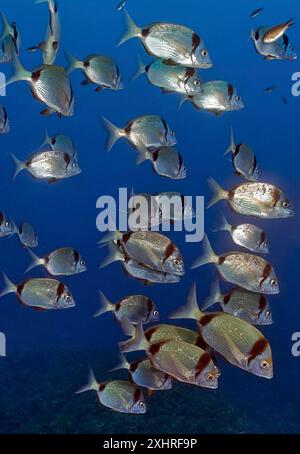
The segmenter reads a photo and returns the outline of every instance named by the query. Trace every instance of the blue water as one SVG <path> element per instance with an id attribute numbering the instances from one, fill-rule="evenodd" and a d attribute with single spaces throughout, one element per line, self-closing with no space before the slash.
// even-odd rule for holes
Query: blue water
<path id="1" fill-rule="evenodd" d="M 75 114 L 72 118 L 42 117 L 39 113 L 44 107 L 33 99 L 25 82 L 9 86 L 3 102 L 7 108 L 11 126 L 10 134 L 1 137 L 0 164 L 1 210 L 18 222 L 28 219 L 37 229 L 40 245 L 36 253 L 41 256 L 58 247 L 69 245 L 78 249 L 88 262 L 88 272 L 64 280 L 71 289 L 77 304 L 75 310 L 38 313 L 19 305 L 14 295 L 2 298 L 0 308 L 0 328 L 7 336 L 7 359 L 0 358 L 0 427 L 3 432 L 167 432 L 300 432 L 300 421 L 297 413 L 300 402 L 300 360 L 291 355 L 291 334 L 300 330 L 299 304 L 300 298 L 299 263 L 300 247 L 298 218 L 275 221 L 256 221 L 268 232 L 272 249 L 270 259 L 279 277 L 281 294 L 270 299 L 275 324 L 263 330 L 272 345 L 276 374 L 272 381 L 260 379 L 220 361 L 222 372 L 219 390 L 213 393 L 183 385 L 176 386 L 176 390 L 156 396 L 149 402 L 147 415 L 139 417 L 120 416 L 98 407 L 93 395 L 74 397 L 73 393 L 83 380 L 89 364 L 93 366 L 99 380 L 107 380 L 106 370 L 116 361 L 121 332 L 110 313 L 96 320 L 91 317 L 98 307 L 98 290 L 103 291 L 113 302 L 127 294 L 144 292 L 153 298 L 159 307 L 163 321 L 171 310 L 183 304 L 191 284 L 196 280 L 200 302 L 208 293 L 217 272 L 210 266 L 189 272 L 189 265 L 201 252 L 201 244 L 185 244 L 183 232 L 170 235 L 183 253 L 188 272 L 179 285 L 144 287 L 124 275 L 118 263 L 100 271 L 99 264 L 106 251 L 96 248 L 100 235 L 96 228 L 96 199 L 103 194 L 116 195 L 120 186 L 136 192 L 180 191 L 184 194 L 210 196 L 207 179 L 211 175 L 227 189 L 239 182 L 223 153 L 229 144 L 230 126 L 234 126 L 236 140 L 249 144 L 255 151 L 259 160 L 262 179 L 282 187 L 300 214 L 299 183 L 299 127 L 300 99 L 291 96 L 291 75 L 300 68 L 298 62 L 264 62 L 254 51 L 252 43 L 247 41 L 250 29 L 249 12 L 263 5 L 267 11 L 255 20 L 257 24 L 272 24 L 294 17 L 296 25 L 289 33 L 300 54 L 300 8 L 297 0 L 265 2 L 230 0 L 223 2 L 215 0 L 164 0 L 128 0 L 128 9 L 137 23 L 144 26 L 157 20 L 187 24 L 203 37 L 213 59 L 214 69 L 202 72 L 204 80 L 224 79 L 236 86 L 245 103 L 244 110 L 217 117 L 195 110 L 188 103 L 178 112 L 176 95 L 164 96 L 143 77 L 132 83 L 138 52 L 146 62 L 151 60 L 135 39 L 118 48 L 116 44 L 124 28 L 122 13 L 115 13 L 115 0 L 63 0 L 60 4 L 64 48 L 81 58 L 93 53 L 107 54 L 115 58 L 125 78 L 125 90 L 118 92 L 106 91 L 95 93 L 92 87 L 81 87 L 82 74 L 78 71 L 71 75 L 75 98 Z M 180 181 L 163 179 L 153 173 L 149 162 L 136 167 L 134 152 L 121 140 L 108 155 L 103 149 L 105 134 L 100 122 L 102 114 L 121 127 L 131 118 L 148 113 L 158 114 L 164 117 L 175 131 L 188 171 L 188 179 Z M 24 160 L 43 143 L 46 128 L 50 134 L 63 133 L 71 136 L 78 150 L 82 175 L 53 185 L 39 183 L 24 172 L 12 183 L 13 166 L 9 152 Z M 27 69 L 34 69 L 41 63 L 41 54 L 26 53 L 27 48 L 43 40 L 48 16 L 47 5 L 36 5 L 30 0 L 2 1 L 0 6 L 9 19 L 17 21 L 22 37 L 21 61 Z M 30 259 L 14 237 L 1 240 L 0 267 L 14 282 L 21 282 Z M 223 252 L 234 248 L 227 233 L 211 233 L 223 212 L 234 222 L 243 219 L 232 214 L 223 203 L 205 213 L 205 227 L 217 252 Z M 275 84 L 276 90 L 268 96 L 263 93 L 264 87 Z M 35 269 L 30 276 L 45 276 L 43 269 Z M 61 49 L 57 62 L 66 65 Z M 11 67 L 2 65 L 1 70 L 8 75 Z M 288 105 L 282 104 L 281 96 L 288 97 Z M 78 426 L 78 418 L 85 418 L 85 423 Z M 195 326 L 183 321 L 182 326 Z"/>

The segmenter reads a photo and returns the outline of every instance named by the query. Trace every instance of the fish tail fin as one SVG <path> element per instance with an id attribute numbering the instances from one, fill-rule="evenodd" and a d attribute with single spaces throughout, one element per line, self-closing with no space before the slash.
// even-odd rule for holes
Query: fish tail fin
<path id="1" fill-rule="evenodd" d="M 205 236 L 203 242 L 203 255 L 194 261 L 190 269 L 194 269 L 210 263 L 216 263 L 218 259 L 218 257 L 215 253 L 206 235 Z"/>
<path id="2" fill-rule="evenodd" d="M 82 61 L 81 61 L 77 59 L 69 52 L 65 50 L 64 49 L 64 54 L 66 59 L 68 63 L 68 67 L 66 69 L 67 74 L 69 74 L 75 70 L 83 67 Z"/>
<path id="3" fill-rule="evenodd" d="M 186 304 L 178 309 L 172 312 L 169 316 L 170 319 L 193 319 L 197 320 L 201 318 L 202 314 L 202 311 L 201 311 L 197 302 L 196 283 L 194 283 L 189 293 Z"/>
<path id="4" fill-rule="evenodd" d="M 233 127 L 231 127 L 231 135 L 230 144 L 226 151 L 225 150 L 224 156 L 231 152 L 234 153 L 236 146 L 235 147 L 234 134 Z"/>
<path id="5" fill-rule="evenodd" d="M 205 300 L 203 306 L 202 304 L 202 309 L 203 311 L 206 310 L 211 307 L 220 302 L 222 296 L 220 287 L 219 282 L 217 279 L 212 285 L 211 288 L 211 294 Z"/>
<path id="6" fill-rule="evenodd" d="M 108 215 L 109 224 L 108 225 L 108 233 L 97 243 L 100 245 L 105 245 L 114 241 L 122 238 L 122 234 L 121 233 L 117 228 L 113 219 Z"/>
<path id="7" fill-rule="evenodd" d="M 138 62 L 137 60 L 138 67 L 136 72 L 132 79 L 133 82 L 135 80 L 146 72 L 146 66 L 143 61 L 140 55 L 138 53 Z"/>
<path id="8" fill-rule="evenodd" d="M 114 310 L 114 306 L 102 292 L 100 292 L 100 307 L 96 312 L 93 317 L 95 318 L 103 314 L 108 312 L 112 312 Z"/>
<path id="9" fill-rule="evenodd" d="M 42 258 L 40 258 L 31 251 L 32 250 L 28 248 L 27 250 L 32 259 L 32 263 L 30 265 L 26 270 L 25 273 L 29 272 L 31 270 L 36 267 L 44 264 L 45 262 L 46 261 Z"/>
<path id="10" fill-rule="evenodd" d="M 212 207 L 214 205 L 220 201 L 228 198 L 228 191 L 224 190 L 212 177 L 210 179 L 209 177 L 208 183 L 210 187 L 213 192 L 213 195 L 208 204 L 207 207 L 208 208 Z"/>
<path id="11" fill-rule="evenodd" d="M 11 34 L 11 27 L 5 15 L 1 10 L 0 12 L 0 16 L 2 24 L 3 29 L 2 32 L 0 39 L 0 41 L 4 40 L 5 38 Z"/>
<path id="12" fill-rule="evenodd" d="M 122 353 L 135 352 L 133 351 L 147 350 L 149 345 L 149 343 L 146 338 L 144 332 L 142 322 L 140 321 L 135 328 L 134 326 L 133 329 L 133 333 L 132 338 L 128 340 L 123 342 L 120 342 L 120 349 Z"/>
<path id="13" fill-rule="evenodd" d="M 119 359 L 118 363 L 111 369 L 110 368 L 110 372 L 116 371 L 121 369 L 125 369 L 129 370 L 130 368 L 130 364 L 127 360 L 124 354 L 120 352 Z"/>
<path id="14" fill-rule="evenodd" d="M 142 29 L 136 25 L 132 18 L 130 16 L 128 12 L 124 8 L 125 21 L 125 25 L 126 29 L 124 34 L 121 38 L 117 45 L 118 46 L 133 38 L 142 36 Z"/>
<path id="15" fill-rule="evenodd" d="M 120 261 L 124 261 L 124 258 L 122 254 L 114 243 L 108 243 L 109 253 L 107 257 L 101 262 L 100 267 L 101 269 L 115 262 Z"/>
<path id="16" fill-rule="evenodd" d="M 4 272 L 2 272 L 4 281 L 4 287 L 0 294 L 0 297 L 4 296 L 11 293 L 16 293 L 17 291 L 17 286 L 11 281 L 9 279 Z"/>
<path id="17" fill-rule="evenodd" d="M 178 104 L 178 108 L 177 110 L 179 111 L 185 102 L 189 99 L 188 96 L 185 95 L 185 94 L 181 94 L 183 95 L 180 95 L 179 103 Z"/>
<path id="18" fill-rule="evenodd" d="M 295 20 L 296 19 L 292 18 L 288 20 L 285 25 L 289 28 L 290 28 L 290 27 L 295 25 Z"/>
<path id="19" fill-rule="evenodd" d="M 13 74 L 5 83 L 4 85 L 0 87 L 0 90 L 4 88 L 13 83 L 20 81 L 31 81 L 31 72 L 28 71 L 24 68 L 15 52 L 13 52 L 12 55 L 12 64 L 14 73 Z"/>
<path id="20" fill-rule="evenodd" d="M 47 145 L 50 145 L 51 143 L 51 139 L 49 135 L 48 130 L 46 130 L 45 134 L 45 138 L 40 148 L 42 148 Z"/>
<path id="21" fill-rule="evenodd" d="M 97 391 L 99 390 L 99 384 L 95 377 L 95 376 L 91 368 L 90 367 L 87 379 L 87 383 L 79 388 L 75 393 L 75 394 L 79 394 L 84 392 L 92 390 Z"/>
<path id="22" fill-rule="evenodd" d="M 224 215 L 223 214 L 222 219 L 220 226 L 213 230 L 214 232 L 225 231 L 231 231 L 231 226 L 226 219 Z"/>
<path id="23" fill-rule="evenodd" d="M 108 134 L 106 139 L 105 146 L 106 151 L 110 151 L 114 145 L 118 140 L 126 135 L 123 129 L 119 128 L 112 123 L 108 120 L 106 118 L 102 117 L 102 123 Z"/>
<path id="24" fill-rule="evenodd" d="M 138 154 L 136 161 L 136 164 L 139 165 L 145 161 L 152 158 L 151 157 L 152 155 L 144 145 L 140 142 L 138 145 L 136 150 Z"/>
<path id="25" fill-rule="evenodd" d="M 18 159 L 12 152 L 11 155 L 11 156 L 14 162 L 16 167 L 15 170 L 13 177 L 13 181 L 14 181 L 16 177 L 20 172 L 26 168 L 26 164 Z"/>

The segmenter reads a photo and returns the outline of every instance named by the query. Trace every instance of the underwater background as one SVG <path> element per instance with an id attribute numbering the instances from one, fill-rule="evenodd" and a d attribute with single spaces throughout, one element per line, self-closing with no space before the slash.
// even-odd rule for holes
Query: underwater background
<path id="1" fill-rule="evenodd" d="M 137 53 L 147 62 L 151 61 L 136 39 L 117 48 L 116 44 L 124 31 L 123 14 L 115 11 L 116 0 L 61 0 L 59 4 L 62 27 L 62 47 L 81 59 L 91 53 L 105 54 L 115 58 L 124 76 L 125 90 L 117 92 L 106 90 L 96 94 L 91 87 L 81 87 L 82 74 L 78 71 L 71 75 L 75 98 L 75 114 L 72 118 L 42 117 L 39 113 L 43 107 L 33 99 L 24 82 L 7 87 L 7 96 L 1 100 L 8 110 L 11 132 L 0 137 L 0 186 L 1 210 L 17 222 L 30 221 L 38 232 L 39 246 L 35 251 L 41 257 L 58 247 L 71 246 L 79 250 L 87 262 L 89 271 L 63 280 L 69 285 L 77 304 L 73 310 L 36 312 L 19 304 L 14 294 L 0 300 L 0 331 L 6 334 L 7 358 L 0 358 L 0 433 L 300 433 L 300 360 L 291 355 L 291 335 L 300 329 L 300 286 L 299 271 L 300 249 L 299 225 L 300 205 L 300 166 L 299 139 L 300 98 L 291 96 L 292 74 L 300 69 L 299 62 L 264 62 L 248 41 L 251 25 L 249 13 L 256 8 L 265 5 L 265 12 L 254 20 L 257 25 L 278 23 L 293 17 L 297 25 L 288 33 L 300 54 L 300 6 L 297 0 L 264 2 L 232 0 L 163 0 L 128 0 L 127 9 L 138 25 L 147 25 L 158 20 L 188 25 L 201 35 L 209 48 L 214 67 L 201 73 L 204 80 L 222 79 L 231 82 L 242 96 L 245 106 L 243 110 L 218 117 L 194 110 L 188 102 L 178 111 L 178 96 L 165 96 L 143 76 L 131 83 L 137 64 Z M 145 293 L 155 300 L 164 322 L 173 309 L 183 304 L 192 283 L 196 280 L 200 305 L 216 277 L 216 271 L 212 265 L 191 271 L 190 264 L 201 252 L 201 243 L 185 243 L 184 232 L 169 234 L 183 253 L 187 272 L 180 284 L 143 287 L 140 283 L 125 276 L 119 262 L 100 271 L 99 265 L 107 251 L 96 247 L 101 235 L 96 228 L 96 201 L 103 193 L 117 197 L 119 186 L 141 192 L 179 191 L 184 194 L 211 196 L 206 179 L 211 175 L 226 189 L 241 181 L 233 173 L 231 163 L 222 155 L 230 143 L 230 126 L 235 130 L 235 139 L 250 145 L 258 157 L 261 179 L 281 187 L 293 203 L 298 216 L 290 219 L 257 222 L 268 234 L 271 247 L 270 260 L 278 274 L 281 291 L 280 295 L 269 298 L 275 324 L 261 329 L 272 345 L 275 377 L 271 380 L 261 379 L 219 360 L 221 371 L 218 390 L 212 391 L 176 383 L 173 390 L 155 393 L 148 401 L 146 415 L 120 415 L 98 405 L 95 393 L 74 394 L 85 378 L 90 364 L 99 382 L 114 377 L 126 376 L 126 372 L 107 372 L 118 360 L 117 342 L 122 339 L 121 330 L 110 313 L 96 319 L 92 317 L 99 305 L 98 294 L 99 289 L 113 302 L 128 294 Z M 100 121 L 102 114 L 120 127 L 133 117 L 149 113 L 162 115 L 176 132 L 178 150 L 182 153 L 188 172 L 186 180 L 176 181 L 164 179 L 153 173 L 149 162 L 135 166 L 135 152 L 121 140 L 108 155 L 104 150 L 105 133 Z M 82 172 L 79 176 L 51 185 L 36 182 L 25 171 L 12 183 L 14 167 L 9 152 L 23 160 L 40 147 L 47 129 L 50 135 L 62 133 L 70 136 L 75 143 Z M 42 62 L 40 53 L 30 54 L 25 49 L 43 40 L 48 19 L 48 5 L 35 5 L 32 0 L 0 0 L 0 7 L 11 21 L 15 19 L 21 32 L 22 44 L 20 59 L 27 70 L 36 68 Z M 21 282 L 31 259 L 15 237 L 0 240 L 0 267 L 14 283 Z M 217 253 L 234 249 L 228 233 L 211 233 L 224 213 L 232 223 L 244 219 L 230 212 L 223 202 L 205 213 L 205 229 Z M 46 276 L 42 268 L 35 268 L 28 276 Z M 67 65 L 61 49 L 57 60 L 59 64 Z M 274 93 L 264 95 L 264 88 L 275 85 Z M 0 71 L 10 74 L 10 65 L 1 65 Z M 181 326 L 196 327 L 193 322 L 179 321 Z M 281 96 L 287 97 L 288 104 L 282 102 Z"/>

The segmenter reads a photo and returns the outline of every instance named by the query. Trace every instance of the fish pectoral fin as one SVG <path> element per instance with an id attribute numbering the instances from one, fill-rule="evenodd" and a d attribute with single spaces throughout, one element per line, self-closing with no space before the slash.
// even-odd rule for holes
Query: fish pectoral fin
<path id="1" fill-rule="evenodd" d="M 39 113 L 44 116 L 48 116 L 52 114 L 53 114 L 54 111 L 52 109 L 48 108 L 47 108 L 43 110 Z"/>
<path id="2" fill-rule="evenodd" d="M 52 178 L 48 180 L 48 184 L 53 184 L 58 182 L 60 180 L 56 178 Z"/>
<path id="3" fill-rule="evenodd" d="M 165 94 L 170 94 L 174 93 L 174 90 L 170 90 L 163 88 L 162 89 L 162 93 Z"/>
<path id="4" fill-rule="evenodd" d="M 105 87 L 99 86 L 97 87 L 96 87 L 94 91 L 97 92 L 101 92 L 104 88 Z"/>
<path id="5" fill-rule="evenodd" d="M 225 338 L 229 348 L 232 354 L 239 364 L 243 365 L 247 359 L 245 355 L 242 353 L 238 347 L 227 334 L 224 334 L 224 338 Z"/>
<path id="6" fill-rule="evenodd" d="M 155 391 L 153 389 L 149 389 L 148 387 L 147 392 L 147 394 L 150 399 L 153 395 Z"/>
<path id="7" fill-rule="evenodd" d="M 268 55 L 269 56 L 264 56 L 264 60 L 267 61 L 277 60 L 276 59 L 276 57 Z"/>
<path id="8" fill-rule="evenodd" d="M 34 307 L 33 309 L 37 312 L 42 312 L 46 311 L 46 309 L 41 307 Z"/>

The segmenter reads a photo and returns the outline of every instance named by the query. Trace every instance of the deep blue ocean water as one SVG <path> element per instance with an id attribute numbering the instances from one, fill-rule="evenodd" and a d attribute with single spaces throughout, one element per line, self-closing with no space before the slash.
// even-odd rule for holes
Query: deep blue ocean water
<path id="1" fill-rule="evenodd" d="M 211 195 L 206 180 L 211 175 L 227 189 L 239 182 L 223 153 L 229 144 L 230 126 L 234 127 L 236 140 L 249 144 L 256 151 L 261 171 L 261 179 L 282 187 L 300 214 L 299 184 L 299 131 L 300 99 L 291 96 L 291 74 L 300 70 L 299 62 L 265 62 L 257 55 L 248 39 L 250 28 L 249 12 L 263 5 L 267 11 L 255 20 L 256 24 L 272 24 L 295 17 L 296 26 L 288 32 L 300 52 L 300 8 L 297 0 L 265 2 L 230 0 L 185 0 L 128 0 L 127 8 L 138 25 L 146 25 L 156 21 L 176 22 L 190 26 L 204 38 L 213 60 L 213 69 L 202 72 L 204 80 L 224 79 L 236 86 L 245 103 L 245 109 L 218 117 L 195 110 L 187 103 L 177 112 L 178 97 L 164 96 L 143 77 L 131 83 L 137 62 L 137 53 L 150 63 L 138 40 L 132 40 L 117 49 L 116 44 L 124 29 L 123 14 L 115 11 L 115 0 L 61 0 L 59 4 L 62 24 L 62 47 L 81 58 L 93 53 L 110 55 L 116 59 L 125 78 L 125 89 L 119 92 L 105 91 L 96 94 L 92 88 L 81 86 L 82 74 L 78 71 L 71 75 L 75 98 L 75 114 L 72 118 L 42 117 L 39 113 L 44 107 L 33 99 L 26 84 L 21 82 L 8 87 L 6 98 L 1 99 L 10 117 L 11 133 L 1 137 L 0 164 L 1 210 L 18 222 L 28 219 L 37 229 L 40 245 L 36 252 L 41 256 L 58 247 L 69 245 L 78 249 L 88 262 L 88 272 L 65 279 L 76 300 L 77 308 L 67 311 L 39 313 L 19 305 L 13 294 L 0 301 L 0 330 L 7 336 L 7 358 L 0 358 L 0 432 L 93 432 L 155 432 L 176 433 L 299 432 L 300 360 L 291 355 L 291 334 L 300 330 L 299 218 L 274 221 L 254 221 L 267 230 L 272 249 L 269 257 L 279 277 L 281 294 L 271 298 L 274 325 L 263 329 L 272 346 L 276 374 L 272 381 L 260 379 L 220 361 L 222 373 L 219 389 L 213 392 L 178 384 L 173 391 L 155 395 L 148 403 L 148 414 L 139 417 L 118 415 L 98 406 L 93 395 L 74 396 L 74 392 L 85 379 L 85 373 L 91 363 L 99 380 L 105 380 L 110 376 L 105 372 L 117 361 L 117 343 L 123 336 L 110 313 L 96 320 L 91 317 L 98 307 L 98 290 L 103 291 L 113 302 L 130 293 L 145 293 L 155 300 L 165 321 L 169 312 L 184 303 L 191 284 L 196 280 L 200 304 L 217 273 L 211 265 L 190 272 L 189 265 L 201 252 L 201 244 L 185 244 L 183 232 L 170 235 L 182 251 L 188 272 L 179 285 L 145 287 L 124 275 L 119 262 L 101 271 L 98 266 L 106 251 L 96 248 L 100 235 L 96 228 L 96 200 L 101 194 L 116 195 L 119 187 L 134 188 L 135 192 L 179 191 L 187 195 Z M 158 114 L 164 117 L 176 132 L 179 149 L 184 157 L 188 171 L 188 179 L 179 181 L 163 179 L 153 173 L 149 162 L 136 167 L 134 151 L 121 140 L 108 155 L 104 150 L 105 133 L 100 122 L 103 115 L 121 127 L 130 119 L 146 113 Z M 12 183 L 13 166 L 9 152 L 24 160 L 43 143 L 46 128 L 50 134 L 63 133 L 72 137 L 78 150 L 81 175 L 54 185 L 39 183 L 24 172 Z M 0 7 L 9 19 L 17 22 L 22 34 L 21 61 L 28 70 L 40 65 L 42 55 L 27 53 L 25 49 L 43 40 L 48 17 L 47 5 L 34 5 L 32 0 L 0 0 Z M 0 268 L 15 282 L 21 282 L 30 259 L 16 237 L 0 241 Z M 205 213 L 205 228 L 217 252 L 225 252 L 233 248 L 229 235 L 210 233 L 224 212 L 232 222 L 242 219 L 230 212 L 222 202 Z M 277 86 L 273 94 L 265 95 L 262 90 L 269 85 Z M 30 276 L 45 276 L 43 270 L 36 268 Z M 1 65 L 1 70 L 10 75 L 10 65 Z M 66 64 L 61 48 L 57 62 Z M 287 106 L 282 102 L 281 95 L 288 99 Z M 182 326 L 195 326 L 183 321 Z"/>

